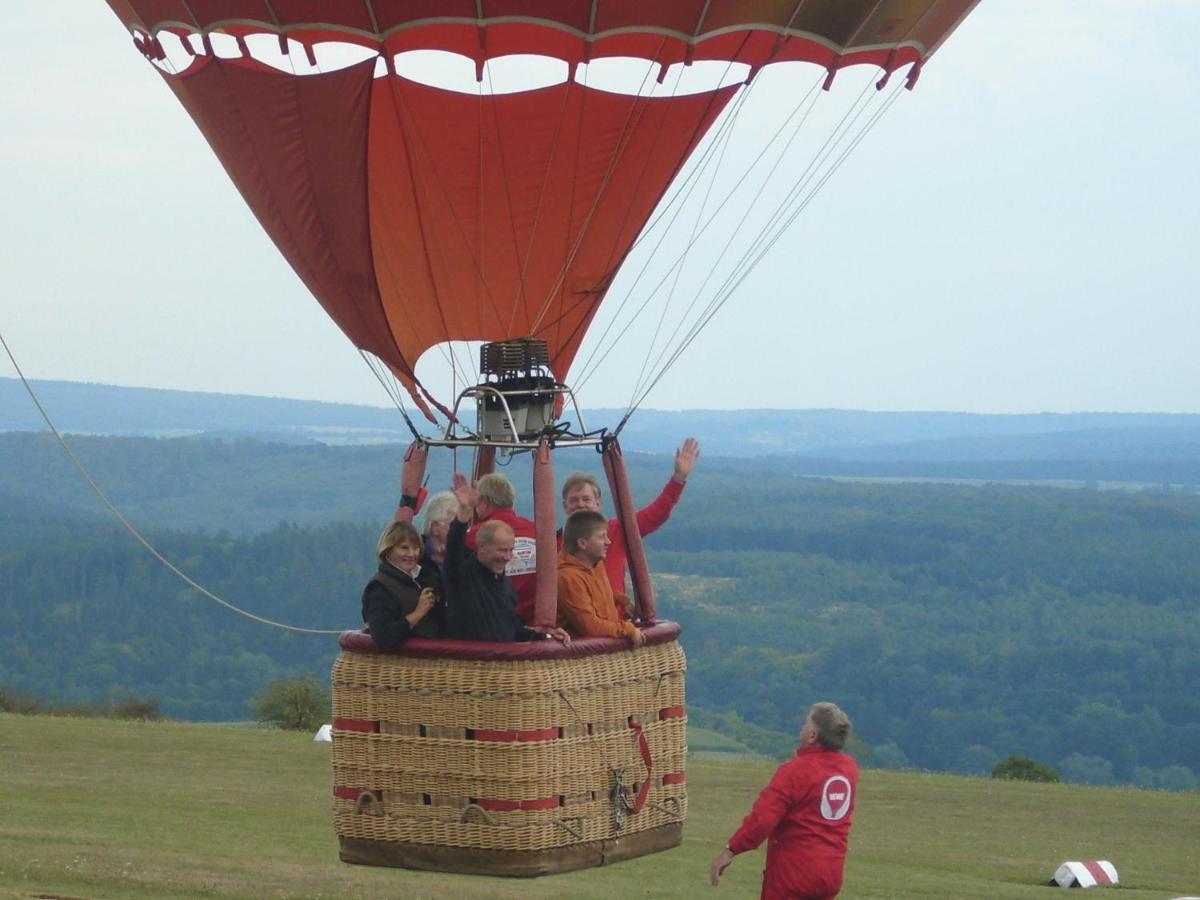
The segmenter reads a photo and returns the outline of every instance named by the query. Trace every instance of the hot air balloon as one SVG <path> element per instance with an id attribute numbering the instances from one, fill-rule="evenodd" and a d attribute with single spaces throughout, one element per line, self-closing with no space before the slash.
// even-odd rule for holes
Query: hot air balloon
<path id="1" fill-rule="evenodd" d="M 690 158 L 765 67 L 800 62 L 819 67 L 824 90 L 846 66 L 874 66 L 881 89 L 899 69 L 911 89 L 924 64 L 978 0 L 107 0 L 200 129 L 256 217 L 319 303 L 367 359 L 394 378 L 440 433 L 416 436 L 405 460 L 405 493 L 415 508 L 430 447 L 476 447 L 476 473 L 488 470 L 496 452 L 533 452 L 539 566 L 536 623 L 555 620 L 555 511 L 551 451 L 576 445 L 600 448 L 625 536 L 638 613 L 647 626 L 648 647 L 635 652 L 613 639 L 582 639 L 569 648 L 411 639 L 396 652 L 378 652 L 366 634 L 346 632 L 334 671 L 334 817 L 343 859 L 352 862 L 527 876 L 599 864 L 676 846 L 686 817 L 684 663 L 677 624 L 659 621 L 615 431 L 586 429 L 569 386 L 573 361 L 618 272 Z M 457 341 L 481 341 L 478 380 L 453 397 L 438 397 L 417 375 L 418 362 L 428 350 Z M 543 74 L 518 90 L 495 86 L 493 73 L 535 60 Z M 463 91 L 440 84 L 442 69 L 467 66 L 475 86 Z M 632 61 L 643 75 L 623 89 L 600 74 Z M 721 72 L 707 88 L 681 87 L 690 69 Z"/>

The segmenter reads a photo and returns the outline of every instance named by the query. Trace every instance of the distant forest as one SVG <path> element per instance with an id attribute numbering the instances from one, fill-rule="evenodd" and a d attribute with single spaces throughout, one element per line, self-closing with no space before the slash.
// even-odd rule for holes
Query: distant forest
<path id="1" fill-rule="evenodd" d="M 809 702 L 831 698 L 847 708 L 876 765 L 981 774 L 1012 753 L 1057 766 L 1067 780 L 1195 789 L 1200 756 L 1200 497 L 1177 490 L 1107 491 L 985 484 L 886 484 L 799 477 L 780 461 L 721 460 L 704 457 L 670 523 L 648 539 L 662 614 L 682 622 L 689 660 L 688 703 L 694 719 L 772 754 L 786 754 Z M 0 684 L 64 702 L 153 696 L 171 716 L 200 719 L 246 719 L 251 696 L 271 678 L 328 670 L 336 650 L 334 639 L 275 630 L 237 617 L 182 585 L 106 517 L 45 435 L 0 434 Z M 259 614 L 304 627 L 357 627 L 359 593 L 372 568 L 372 543 L 394 504 L 399 448 L 314 448 L 238 442 L 89 438 L 76 443 L 100 481 L 170 558 L 213 591 Z M 670 457 L 633 457 L 635 499 L 650 501 L 670 472 Z M 509 470 L 522 493 L 529 479 L 518 462 Z M 449 473 L 439 462 L 431 489 Z"/>

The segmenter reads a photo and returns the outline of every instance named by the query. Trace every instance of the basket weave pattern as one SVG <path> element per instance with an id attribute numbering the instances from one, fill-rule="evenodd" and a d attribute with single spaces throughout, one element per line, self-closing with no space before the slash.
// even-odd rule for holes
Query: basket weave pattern
<path id="1" fill-rule="evenodd" d="M 334 819 L 338 837 L 453 847 L 524 851 L 558 848 L 679 823 L 686 817 L 684 679 L 686 659 L 676 640 L 662 644 L 575 659 L 506 661 L 423 658 L 343 650 L 333 667 L 333 711 Z M 638 730 L 643 734 L 652 764 L 647 799 L 641 810 L 617 816 L 612 792 L 619 779 L 631 802 L 648 775 Z"/>

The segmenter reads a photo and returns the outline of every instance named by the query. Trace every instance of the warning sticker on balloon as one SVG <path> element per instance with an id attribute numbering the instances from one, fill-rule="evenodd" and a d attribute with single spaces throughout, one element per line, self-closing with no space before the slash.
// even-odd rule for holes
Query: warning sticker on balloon
<path id="1" fill-rule="evenodd" d="M 826 820 L 837 821 L 845 817 L 850 810 L 852 795 L 852 789 L 849 781 L 845 776 L 835 775 L 826 780 L 822 790 L 820 808 L 821 814 Z"/>
<path id="2" fill-rule="evenodd" d="M 536 543 L 534 539 L 529 537 L 516 537 L 512 559 L 507 563 L 505 571 L 508 576 L 531 574 L 536 571 Z"/>

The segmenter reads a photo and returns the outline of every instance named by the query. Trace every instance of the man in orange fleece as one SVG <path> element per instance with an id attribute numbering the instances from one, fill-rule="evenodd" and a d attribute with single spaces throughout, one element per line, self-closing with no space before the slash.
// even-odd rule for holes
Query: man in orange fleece
<path id="1" fill-rule="evenodd" d="M 596 636 L 628 638 L 637 649 L 645 644 L 645 635 L 632 623 L 621 619 L 618 613 L 612 588 L 604 564 L 611 541 L 606 516 L 595 510 L 582 509 L 569 515 L 563 530 L 563 548 L 558 557 L 557 593 L 558 625 L 574 636 Z"/>

